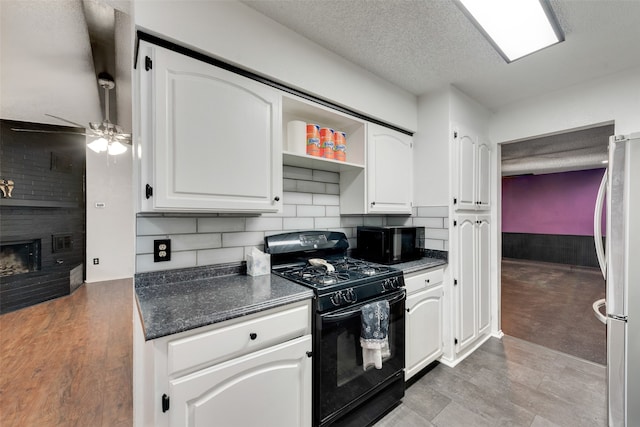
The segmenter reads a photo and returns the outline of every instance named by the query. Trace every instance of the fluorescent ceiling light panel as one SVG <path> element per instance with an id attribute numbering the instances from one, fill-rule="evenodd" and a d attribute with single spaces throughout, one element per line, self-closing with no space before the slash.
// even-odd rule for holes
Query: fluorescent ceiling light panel
<path id="1" fill-rule="evenodd" d="M 508 63 L 544 48 L 563 41 L 564 37 L 551 8 L 546 0 L 458 0 L 457 2 L 465 13 L 490 41 Z"/>

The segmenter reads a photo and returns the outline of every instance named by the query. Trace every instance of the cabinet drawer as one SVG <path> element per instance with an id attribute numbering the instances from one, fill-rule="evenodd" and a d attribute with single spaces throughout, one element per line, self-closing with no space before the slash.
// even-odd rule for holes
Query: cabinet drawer
<path id="1" fill-rule="evenodd" d="M 431 271 L 415 273 L 416 274 L 405 276 L 405 287 L 408 294 L 422 290 L 437 284 L 441 283 L 443 280 L 444 268 L 440 268 Z"/>
<path id="2" fill-rule="evenodd" d="M 168 375 L 198 366 L 209 365 L 227 360 L 234 357 L 271 346 L 307 334 L 309 330 L 310 317 L 309 305 L 298 306 L 274 313 L 226 326 L 210 331 L 168 342 Z"/>

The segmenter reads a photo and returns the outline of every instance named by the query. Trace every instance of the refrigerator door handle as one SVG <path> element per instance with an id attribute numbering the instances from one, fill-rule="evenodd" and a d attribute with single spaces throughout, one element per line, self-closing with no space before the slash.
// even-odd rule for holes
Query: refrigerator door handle
<path id="1" fill-rule="evenodd" d="M 597 195 L 594 213 L 594 240 L 597 257 L 603 277 L 606 279 L 606 256 L 602 239 L 602 232 L 601 228 L 603 204 L 605 198 L 607 182 L 607 170 L 605 170 Z"/>
<path id="2" fill-rule="evenodd" d="M 599 320 L 604 324 L 608 323 L 607 322 L 607 317 L 600 312 L 600 307 L 606 306 L 606 300 L 604 299 L 599 299 L 594 302 L 592 306 L 594 313 L 595 317 Z"/>

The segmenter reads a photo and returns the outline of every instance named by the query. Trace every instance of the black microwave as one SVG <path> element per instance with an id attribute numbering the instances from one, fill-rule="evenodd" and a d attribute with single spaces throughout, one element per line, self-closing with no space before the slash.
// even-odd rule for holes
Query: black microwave
<path id="1" fill-rule="evenodd" d="M 400 226 L 391 226 L 379 227 L 361 226 L 357 228 L 357 252 L 359 257 L 366 260 L 383 264 L 392 264 L 414 260 L 421 258 L 425 231 L 424 227 Z"/>

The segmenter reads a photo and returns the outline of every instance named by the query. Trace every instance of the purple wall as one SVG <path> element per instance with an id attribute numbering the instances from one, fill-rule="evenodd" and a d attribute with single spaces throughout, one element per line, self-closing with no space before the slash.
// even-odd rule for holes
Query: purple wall
<path id="1" fill-rule="evenodd" d="M 593 218 L 595 201 L 602 176 L 605 169 L 588 170 L 540 175 L 527 175 L 502 178 L 502 232 L 593 236 Z M 602 227 L 604 235 L 604 217 Z"/>

